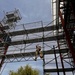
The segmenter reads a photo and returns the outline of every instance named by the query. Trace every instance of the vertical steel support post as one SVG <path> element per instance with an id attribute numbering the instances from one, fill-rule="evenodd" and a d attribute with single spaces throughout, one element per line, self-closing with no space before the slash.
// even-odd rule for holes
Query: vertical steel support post
<path id="1" fill-rule="evenodd" d="M 54 53 L 56 65 L 57 71 L 57 75 L 59 75 L 59 71 L 58 66 L 57 58 L 55 48 L 55 46 L 53 46 Z"/>
<path id="2" fill-rule="evenodd" d="M 61 20 L 62 25 L 65 33 L 67 43 L 71 53 L 74 61 L 74 65 L 75 63 L 75 52 L 73 46 L 72 46 L 69 34 L 65 26 L 65 22 L 62 16 L 62 14 L 60 10 L 59 11 L 59 16 Z"/>
<path id="3" fill-rule="evenodd" d="M 58 27 L 59 23 L 59 13 L 58 15 L 60 6 L 60 0 L 56 0 L 56 7 L 57 11 L 56 12 L 56 17 L 58 17 L 58 19 L 56 21 L 56 27 L 57 31 L 57 35 L 56 39 L 57 37 L 57 42 L 59 51 L 60 59 L 63 71 L 63 75 L 67 75 L 65 73 L 63 60 L 62 55 L 60 50 L 59 37 L 59 25 Z M 59 9 L 57 9 L 57 8 L 58 8 Z"/>
<path id="4" fill-rule="evenodd" d="M 42 38 L 43 48 L 43 75 L 45 75 L 44 68 L 45 70 L 45 64 L 44 53 L 44 33 L 43 22 L 41 21 L 43 34 Z"/>

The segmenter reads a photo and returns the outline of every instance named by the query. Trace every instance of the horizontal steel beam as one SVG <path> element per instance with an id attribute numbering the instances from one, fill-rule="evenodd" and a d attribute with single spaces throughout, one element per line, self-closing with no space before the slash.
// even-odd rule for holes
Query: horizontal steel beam
<path id="1" fill-rule="evenodd" d="M 57 72 L 57 70 L 58 69 L 44 69 L 45 72 Z M 74 68 L 64 68 L 65 72 L 69 72 L 74 70 Z M 63 72 L 63 69 L 61 67 L 59 70 L 58 68 L 59 72 Z"/>
<path id="2" fill-rule="evenodd" d="M 25 53 L 17 53 L 11 54 L 7 54 L 4 56 L 5 55 L 0 55 L 0 60 L 3 56 L 4 57 L 7 59 L 16 58 L 25 57 L 29 57 L 31 54 L 31 56 L 35 56 L 35 52 L 29 52 Z M 45 55 L 50 54 L 54 54 L 54 50 L 48 50 L 43 52 L 44 54 Z M 60 49 L 61 53 L 67 53 L 68 49 L 61 49 L 61 51 Z M 57 49 L 55 50 L 58 55 L 59 51 L 59 50 Z"/>
<path id="3" fill-rule="evenodd" d="M 43 27 L 32 29 L 27 30 L 23 30 L 11 32 L 8 33 L 12 36 L 22 35 L 27 34 L 28 34 L 41 32 L 46 31 L 56 30 L 56 26 L 54 25 L 51 26 Z M 4 29 L 9 27 L 7 26 L 5 26 Z M 1 34 L 0 34 L 1 37 L 3 35 Z"/>
<path id="4" fill-rule="evenodd" d="M 18 31 L 10 32 L 9 34 L 12 36 L 21 35 L 34 33 L 43 32 L 43 29 L 45 31 L 49 31 L 57 29 L 54 27 L 56 26 L 50 26 L 48 27 L 42 27 L 33 29 L 25 30 Z"/>
<path id="5" fill-rule="evenodd" d="M 32 43 L 41 42 L 45 41 L 43 42 L 50 41 L 56 41 L 58 39 L 56 37 L 58 36 L 51 36 L 51 37 L 39 38 L 32 39 L 26 40 L 14 41 L 11 42 L 11 45 L 15 45 L 24 44 Z M 59 39 L 63 39 L 63 35 L 61 35 L 60 34 Z"/>

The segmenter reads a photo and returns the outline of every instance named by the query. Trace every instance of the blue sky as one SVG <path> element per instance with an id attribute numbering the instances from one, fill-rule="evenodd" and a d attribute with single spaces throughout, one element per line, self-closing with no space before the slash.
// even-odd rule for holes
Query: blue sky
<path id="1" fill-rule="evenodd" d="M 22 18 L 22 23 L 25 22 L 23 23 L 28 23 L 37 21 L 41 21 L 41 20 L 45 22 L 47 21 L 51 21 L 51 11 L 50 6 L 51 8 L 50 4 L 50 0 L 17 0 L 19 1 L 15 0 L 11 1 L 12 0 L 0 0 L 0 16 L 2 16 L 3 18 L 4 14 L 3 11 L 6 12 L 14 10 L 15 8 L 20 10 L 20 11 Z"/>
<path id="2" fill-rule="evenodd" d="M 27 23 L 41 21 L 46 22 L 50 22 L 52 19 L 51 20 L 52 16 L 50 2 L 50 0 L 0 0 L 0 20 L 2 20 L 4 16 L 4 12 L 7 12 L 12 11 L 16 8 L 17 10 L 18 8 L 21 14 L 22 18 L 22 19 L 20 23 L 23 23 L 21 24 L 25 23 L 24 24 Z M 36 61 L 32 61 L 30 62 L 29 60 L 28 62 L 24 62 L 14 63 L 7 63 L 7 64 L 3 72 L 2 71 L 2 75 L 8 75 L 9 70 L 16 70 L 21 66 L 25 66 L 23 65 L 29 64 L 34 68 L 36 68 L 36 66 L 38 70 L 39 69 L 41 73 L 41 75 L 42 75 L 42 69 L 43 69 L 42 65 L 42 61 L 38 61 L 34 62 Z"/>

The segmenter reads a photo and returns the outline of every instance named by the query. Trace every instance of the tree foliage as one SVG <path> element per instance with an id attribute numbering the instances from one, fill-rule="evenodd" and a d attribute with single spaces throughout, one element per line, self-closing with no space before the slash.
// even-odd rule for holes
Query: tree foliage
<path id="1" fill-rule="evenodd" d="M 31 66 L 27 65 L 24 67 L 21 66 L 16 72 L 12 71 L 9 72 L 9 75 L 39 75 L 39 71 L 37 69 L 33 69 Z"/>

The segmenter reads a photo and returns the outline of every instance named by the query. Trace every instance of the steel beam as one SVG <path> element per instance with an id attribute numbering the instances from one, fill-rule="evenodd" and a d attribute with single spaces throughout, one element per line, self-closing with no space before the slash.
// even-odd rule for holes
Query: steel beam
<path id="1" fill-rule="evenodd" d="M 15 41 L 13 41 L 12 40 L 11 45 L 15 45 L 24 44 L 32 43 L 41 42 L 43 41 L 43 38 L 38 38 L 34 39 L 24 40 Z M 44 38 L 44 42 L 49 41 L 56 41 L 58 39 L 56 37 L 58 36 L 52 36 L 50 37 L 46 37 Z M 63 35 L 60 35 L 59 39 L 63 39 Z"/>
<path id="2" fill-rule="evenodd" d="M 30 53 L 33 57 L 35 54 L 35 52 L 26 52 L 28 53 L 24 52 L 26 53 L 16 53 L 12 54 L 0 55 L 0 59 L 3 57 L 7 58 L 5 59 L 10 59 L 15 57 L 18 58 L 22 57 L 22 56 L 26 57 L 30 56 Z M 54 50 L 46 50 L 48 51 L 44 51 L 44 53 L 45 55 L 50 54 L 54 54 Z M 67 53 L 68 49 L 67 48 L 65 49 L 61 49 L 62 54 L 63 53 Z M 59 52 L 59 50 L 57 49 L 55 51 L 57 55 Z"/>
<path id="3" fill-rule="evenodd" d="M 57 72 L 57 70 L 58 69 L 44 69 L 45 72 Z M 70 72 L 74 70 L 74 68 L 64 68 L 65 72 Z M 63 69 L 61 67 L 59 70 L 58 68 L 59 72 L 63 72 Z"/>
<path id="4" fill-rule="evenodd" d="M 23 30 L 11 32 L 8 33 L 12 36 L 22 35 L 34 33 L 43 32 L 43 30 L 46 31 L 56 30 L 56 26 L 54 24 L 54 26 L 42 27 L 33 29 Z M 0 34 L 1 37 L 3 35 L 1 34 Z M 9 27 L 4 27 L 7 28 Z"/>

